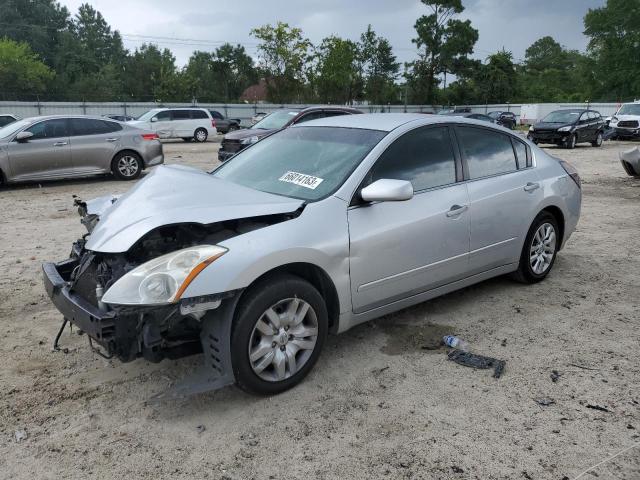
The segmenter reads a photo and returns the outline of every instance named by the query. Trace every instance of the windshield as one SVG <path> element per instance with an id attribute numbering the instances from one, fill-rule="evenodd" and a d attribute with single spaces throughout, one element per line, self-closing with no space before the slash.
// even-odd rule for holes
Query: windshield
<path id="1" fill-rule="evenodd" d="M 640 103 L 635 103 L 637 104 L 626 104 L 621 107 L 617 113 L 617 115 L 640 115 Z"/>
<path id="2" fill-rule="evenodd" d="M 279 129 L 283 127 L 295 116 L 300 112 L 294 111 L 278 111 L 268 115 L 251 127 L 251 128 L 256 129 Z"/>
<path id="3" fill-rule="evenodd" d="M 139 121 L 149 121 L 154 115 L 158 113 L 158 111 L 157 109 L 153 109 L 143 114 L 139 117 L 136 119 Z"/>
<path id="4" fill-rule="evenodd" d="M 20 120 L 9 124 L 2 128 L 0 128 L 0 138 L 3 138 L 11 136 L 23 128 L 29 125 L 32 122 L 25 120 Z"/>
<path id="5" fill-rule="evenodd" d="M 556 123 L 575 123 L 582 112 L 578 111 L 555 111 L 547 115 L 541 122 Z"/>
<path id="6" fill-rule="evenodd" d="M 496 111 L 492 112 L 489 112 L 487 115 L 492 118 L 496 119 L 497 118 L 501 115 L 502 112 Z"/>
<path id="7" fill-rule="evenodd" d="M 319 200 L 333 193 L 346 179 L 377 143 L 388 133 L 372 130 L 331 127 L 296 127 L 284 130 L 268 137 L 236 155 L 213 172 L 214 176 L 251 188 L 270 193 L 311 201 Z"/>

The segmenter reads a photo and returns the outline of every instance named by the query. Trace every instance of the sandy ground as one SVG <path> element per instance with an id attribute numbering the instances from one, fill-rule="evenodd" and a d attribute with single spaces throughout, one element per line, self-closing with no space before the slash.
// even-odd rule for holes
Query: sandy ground
<path id="1" fill-rule="evenodd" d="M 623 453 L 579 478 L 640 479 L 640 276 L 640 181 L 626 177 L 616 158 L 624 143 L 612 142 L 599 149 L 582 146 L 573 151 L 549 149 L 578 167 L 584 181 L 583 213 L 579 227 L 545 282 L 529 287 L 498 278 L 378 320 L 329 339 L 321 359 L 307 380 L 290 392 L 271 398 L 254 398 L 234 388 L 157 406 L 145 402 L 152 394 L 162 391 L 199 361 L 199 357 L 153 365 L 141 360 L 127 364 L 105 360 L 89 351 L 86 336 L 64 333 L 63 342 L 69 353 L 52 352 L 51 343 L 62 319 L 46 296 L 41 282 L 40 263 L 67 257 L 71 243 L 84 232 L 72 204 L 72 193 L 85 198 L 124 191 L 132 185 L 105 178 L 0 189 L 0 478 L 211 478 L 215 479 L 380 478 L 574 479 L 587 469 L 626 449 Z M 474 351 L 507 360 L 505 375 L 496 381 L 489 372 L 466 368 L 448 361 L 442 348 L 433 349 L 441 334 L 451 332 L 468 339 Z M 214 165 L 218 143 L 197 144 L 166 143 L 166 162 L 209 168 Z M 548 399 L 552 404 L 542 407 L 534 399 Z M 555 369 L 561 375 L 556 383 L 549 377 Z"/>

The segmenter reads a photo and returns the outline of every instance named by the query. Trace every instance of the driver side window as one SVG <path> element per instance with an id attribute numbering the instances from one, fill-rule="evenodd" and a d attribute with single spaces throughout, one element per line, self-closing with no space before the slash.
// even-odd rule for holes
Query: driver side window
<path id="1" fill-rule="evenodd" d="M 25 130 L 26 131 L 34 134 L 30 139 L 33 140 L 48 138 L 59 138 L 68 136 L 67 119 L 52 119 L 37 123 Z"/>
<path id="2" fill-rule="evenodd" d="M 406 180 L 411 182 L 415 192 L 427 189 L 451 184 L 456 182 L 456 171 L 454 154 L 448 127 L 423 127 L 410 131 L 398 139 L 383 153 L 374 166 L 370 173 L 370 184 L 380 179 L 389 179 Z"/>

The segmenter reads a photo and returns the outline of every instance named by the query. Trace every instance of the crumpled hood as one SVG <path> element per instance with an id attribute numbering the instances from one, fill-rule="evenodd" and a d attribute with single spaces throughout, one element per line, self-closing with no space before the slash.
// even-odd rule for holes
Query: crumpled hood
<path id="1" fill-rule="evenodd" d="M 261 138 L 276 131 L 276 129 L 254 129 L 251 128 L 247 129 L 243 129 L 228 133 L 224 137 L 224 139 L 233 140 L 240 140 L 254 136 Z"/>
<path id="2" fill-rule="evenodd" d="M 157 167 L 130 190 L 112 203 L 110 196 L 87 202 L 88 213 L 95 213 L 100 217 L 89 237 L 85 247 L 89 250 L 107 253 L 126 252 L 144 235 L 161 226 L 185 223 L 209 224 L 222 221 L 266 215 L 294 212 L 304 203 L 302 200 L 292 199 L 255 190 L 222 180 L 195 168 L 174 165 Z"/>
<path id="3" fill-rule="evenodd" d="M 563 127 L 569 126 L 573 126 L 574 125 L 570 123 L 552 122 L 539 122 L 534 125 L 534 129 L 537 130 L 556 130 Z"/>

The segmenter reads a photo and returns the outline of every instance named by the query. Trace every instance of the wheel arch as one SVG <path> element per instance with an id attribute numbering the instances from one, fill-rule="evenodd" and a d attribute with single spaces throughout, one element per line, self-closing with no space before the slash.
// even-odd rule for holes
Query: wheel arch
<path id="1" fill-rule="evenodd" d="M 546 212 L 552 215 L 556 220 L 558 224 L 559 232 L 559 240 L 558 245 L 561 247 L 564 241 L 565 227 L 565 218 L 563 213 L 561 209 L 554 205 L 550 205 L 541 210 L 540 213 Z"/>
<path id="2" fill-rule="evenodd" d="M 329 331 L 333 333 L 337 332 L 338 328 L 340 309 L 339 299 L 336 287 L 330 277 L 325 270 L 315 264 L 304 262 L 294 262 L 276 267 L 264 273 L 252 281 L 244 290 L 241 295 L 244 295 L 252 286 L 268 277 L 281 273 L 287 273 L 301 278 L 307 281 L 317 289 L 325 301 L 328 313 L 329 327 Z"/>

